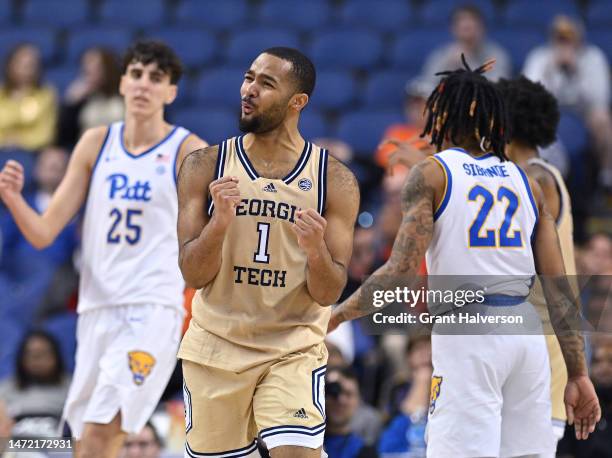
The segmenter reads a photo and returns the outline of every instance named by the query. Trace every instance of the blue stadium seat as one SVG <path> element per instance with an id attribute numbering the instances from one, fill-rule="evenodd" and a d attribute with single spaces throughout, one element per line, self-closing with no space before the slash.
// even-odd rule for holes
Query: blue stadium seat
<path id="1" fill-rule="evenodd" d="M 598 28 L 589 28 L 587 34 L 587 41 L 600 47 L 607 57 L 609 65 L 612 61 L 612 30 L 608 27 L 602 27 Z"/>
<path id="2" fill-rule="evenodd" d="M 393 124 L 402 122 L 402 118 L 399 111 L 380 111 L 364 110 L 346 114 L 340 120 L 337 129 L 336 136 L 340 139 L 348 143 L 354 149 L 356 156 L 366 157 L 373 157 L 374 152 L 378 145 L 386 128 Z"/>
<path id="3" fill-rule="evenodd" d="M 299 128 L 302 135 L 306 140 L 312 141 L 318 138 L 327 137 L 329 136 L 329 124 L 321 113 L 315 110 L 314 107 L 309 106 L 300 114 Z"/>
<path id="4" fill-rule="evenodd" d="M 24 335 L 24 330 L 20 324 L 3 316 L 0 322 L 0 381 L 7 377 L 13 375 L 15 370 L 15 365 L 18 348 Z"/>
<path id="5" fill-rule="evenodd" d="M 405 99 L 405 90 L 406 84 L 413 76 L 404 71 L 389 70 L 372 74 L 367 82 L 364 93 L 363 105 L 369 108 L 378 109 L 398 109 L 402 107 Z"/>
<path id="6" fill-rule="evenodd" d="M 303 31 L 308 31 L 313 28 L 315 33 L 317 29 L 325 27 L 329 24 L 332 12 L 329 0 L 290 1 L 284 0 L 264 0 L 259 9 L 258 16 L 258 22 L 263 25 L 268 25 L 272 26 L 280 24 L 286 27 Z"/>
<path id="7" fill-rule="evenodd" d="M 56 67 L 45 69 L 44 76 L 44 80 L 56 88 L 58 95 L 62 98 L 68 86 L 77 76 L 79 72 L 78 66 L 74 65 L 65 65 L 67 66 Z"/>
<path id="8" fill-rule="evenodd" d="M 240 88 L 244 78 L 245 68 L 237 67 L 221 67 L 207 71 L 203 71 L 199 80 L 195 84 L 193 90 L 193 97 L 197 103 L 205 107 L 221 107 L 228 108 L 235 107 L 237 114 L 240 109 Z"/>
<path id="9" fill-rule="evenodd" d="M 57 54 L 56 39 L 56 33 L 54 29 L 36 26 L 21 26 L 8 28 L 10 27 L 0 29 L 0 58 L 3 62 L 8 52 L 18 44 L 26 42 L 31 43 L 38 47 L 41 53 L 42 58 L 46 62 L 52 61 Z"/>
<path id="10" fill-rule="evenodd" d="M 0 24 L 9 24 L 14 21 L 13 20 L 13 16 L 12 3 L 7 1 L 3 1 L 5 2 L 0 2 Z"/>
<path id="11" fill-rule="evenodd" d="M 95 46 L 100 46 L 108 48 L 118 54 L 122 54 L 132 41 L 132 32 L 127 29 L 119 28 L 102 27 L 98 28 L 88 28 L 71 30 L 66 49 L 66 57 L 69 62 L 78 62 L 84 52 L 88 49 Z"/>
<path id="12" fill-rule="evenodd" d="M 43 329 L 50 333 L 58 342 L 60 347 L 61 356 L 67 370 L 71 372 L 74 370 L 75 363 L 76 343 L 77 314 L 72 312 L 67 312 L 48 318 L 43 324 Z"/>
<path id="13" fill-rule="evenodd" d="M 296 34 L 288 30 L 284 29 L 270 28 L 261 27 L 259 28 L 238 31 L 229 38 L 225 54 L 226 62 L 233 65 L 242 65 L 246 67 L 264 50 L 271 47 L 280 46 L 299 48 L 299 40 Z"/>
<path id="14" fill-rule="evenodd" d="M 317 74 L 316 87 L 311 100 L 312 106 L 324 110 L 338 110 L 347 107 L 350 103 L 354 101 L 356 94 L 356 85 L 353 77 L 350 72 L 333 71 L 322 71 Z"/>
<path id="15" fill-rule="evenodd" d="M 591 1 L 589 5 L 588 9 L 586 13 L 587 22 L 589 26 L 612 26 L 612 3 L 608 0 L 600 0 L 595 2 Z"/>
<path id="16" fill-rule="evenodd" d="M 174 111 L 172 119 L 175 124 L 183 126 L 190 130 L 211 144 L 217 144 L 227 138 L 240 134 L 238 127 L 238 116 L 236 111 L 221 108 L 217 109 L 187 108 Z"/>
<path id="17" fill-rule="evenodd" d="M 428 0 L 423 6 L 420 12 L 420 24 L 425 25 L 435 25 L 449 29 L 450 19 L 453 12 L 457 7 L 468 4 L 473 5 L 479 8 L 487 24 L 491 24 L 497 22 L 499 16 L 491 0 L 471 0 L 466 1 L 462 0 Z"/>
<path id="18" fill-rule="evenodd" d="M 569 154 L 571 158 L 579 157 L 584 153 L 588 146 L 589 142 L 589 134 L 583 121 L 577 116 L 570 112 L 562 112 L 561 115 L 557 131 L 558 135 Z"/>
<path id="19" fill-rule="evenodd" d="M 23 22 L 30 25 L 44 25 L 60 27 L 71 27 L 77 25 L 81 25 L 87 22 L 91 19 L 91 13 L 89 7 L 89 3 L 81 0 L 26 0 L 23 10 Z"/>
<path id="20" fill-rule="evenodd" d="M 175 22 L 183 24 L 192 24 L 210 30 L 219 30 L 228 29 L 241 26 L 245 23 L 249 12 L 246 0 L 182 0 L 176 11 L 175 18 Z"/>
<path id="21" fill-rule="evenodd" d="M 144 27 L 159 26 L 167 22 L 168 14 L 165 5 L 164 0 L 105 0 L 102 4 L 100 11 L 100 21 L 107 25 L 133 27 Z"/>
<path id="22" fill-rule="evenodd" d="M 319 68 L 335 68 L 344 70 L 348 68 L 359 69 L 367 69 L 377 64 L 382 59 L 383 42 L 379 34 L 360 28 L 349 28 L 325 31 L 313 36 L 309 54 Z"/>
<path id="23" fill-rule="evenodd" d="M 533 49 L 545 43 L 546 39 L 545 30 L 517 30 L 511 27 L 499 27 L 489 32 L 490 38 L 505 48 L 511 58 L 513 66 L 514 72 L 517 73 L 522 69 L 527 54 Z"/>
<path id="24" fill-rule="evenodd" d="M 575 2 L 571 0 L 542 0 L 538 1 L 528 0 L 512 0 L 508 5 L 505 11 L 505 21 L 508 25 L 517 26 L 528 26 L 545 30 L 549 27 L 554 17 L 559 14 L 564 14 L 576 17 L 580 17 L 580 12 Z"/>
<path id="25" fill-rule="evenodd" d="M 427 28 L 414 28 L 398 36 L 393 44 L 390 48 L 387 58 L 393 68 L 399 68 L 409 70 L 412 74 L 418 74 L 422 69 L 424 63 L 428 55 L 438 47 L 450 41 L 451 37 L 446 29 L 437 30 L 433 28 L 429 27 Z"/>
<path id="26" fill-rule="evenodd" d="M 353 0 L 355 1 L 345 2 L 340 13 L 341 23 L 345 25 L 371 27 L 382 32 L 399 30 L 408 26 L 413 17 L 413 12 L 408 2 L 401 0 L 386 0 L 382 2 L 374 0 Z"/>
<path id="27" fill-rule="evenodd" d="M 174 49 L 181 59 L 184 65 L 191 68 L 197 68 L 211 63 L 217 57 L 218 45 L 217 41 L 214 35 L 200 28 L 184 27 L 172 27 L 170 28 L 163 28 L 151 29 L 147 36 L 151 38 L 159 39 L 165 42 Z"/>

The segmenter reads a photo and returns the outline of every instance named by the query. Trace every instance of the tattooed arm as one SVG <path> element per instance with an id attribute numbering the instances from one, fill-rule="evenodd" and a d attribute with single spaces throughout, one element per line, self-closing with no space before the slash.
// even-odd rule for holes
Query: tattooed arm
<path id="1" fill-rule="evenodd" d="M 561 250 L 554 220 L 548 210 L 544 200 L 544 194 L 537 182 L 530 180 L 539 213 L 539 217 L 534 245 L 536 268 L 541 280 L 552 324 L 558 339 L 568 371 L 568 380 L 565 391 L 565 402 L 569 424 L 575 424 L 576 438 L 585 440 L 594 429 L 596 422 L 600 420 L 601 412 L 598 400 L 588 374 L 584 352 L 584 339 L 581 332 L 581 324 L 579 299 L 566 277 Z"/>
<path id="2" fill-rule="evenodd" d="M 333 311 L 328 330 L 334 330 L 340 323 L 367 315 L 377 310 L 372 301 L 374 291 L 381 290 L 390 290 L 396 287 L 398 277 L 405 281 L 411 277 L 416 278 L 416 274 L 431 240 L 433 232 L 433 216 L 436 203 L 441 200 L 444 188 L 445 180 L 443 171 L 437 162 L 428 159 L 413 167 L 402 190 L 402 222 L 397 234 L 390 257 L 387 262 L 371 275 L 355 293 Z"/>

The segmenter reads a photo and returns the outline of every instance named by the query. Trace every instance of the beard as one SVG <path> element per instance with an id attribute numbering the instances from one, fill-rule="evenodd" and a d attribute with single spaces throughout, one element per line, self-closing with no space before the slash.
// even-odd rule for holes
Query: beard
<path id="1" fill-rule="evenodd" d="M 269 132 L 275 129 L 282 124 L 285 119 L 287 112 L 287 101 L 284 101 L 271 107 L 267 112 L 254 116 L 249 119 L 243 118 L 241 111 L 239 117 L 239 128 L 241 132 L 260 134 Z"/>

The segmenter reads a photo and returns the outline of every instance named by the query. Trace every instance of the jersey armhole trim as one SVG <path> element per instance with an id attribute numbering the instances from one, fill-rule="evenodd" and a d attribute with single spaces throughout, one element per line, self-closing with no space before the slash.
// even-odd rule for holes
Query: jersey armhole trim
<path id="1" fill-rule="evenodd" d="M 318 182 L 318 213 L 322 215 L 325 209 L 326 202 L 327 180 L 328 151 L 322 148 L 320 151 L 319 165 Z"/>
<path id="2" fill-rule="evenodd" d="M 187 131 L 186 135 L 182 138 L 178 144 L 174 157 L 173 168 L 173 175 L 175 186 L 178 186 L 177 166 L 178 158 L 179 160 L 180 151 L 183 145 L 190 135 L 192 135 L 192 132 L 188 131 Z"/>
<path id="3" fill-rule="evenodd" d="M 444 173 L 445 177 L 445 186 L 442 200 L 438 205 L 434 213 L 434 222 L 440 217 L 447 206 L 450 199 L 452 188 L 452 175 L 448 166 L 442 158 L 436 156 L 432 156 L 431 159 L 439 165 Z"/>
<path id="4" fill-rule="evenodd" d="M 224 172 L 225 164 L 226 146 L 227 140 L 221 143 L 219 147 L 219 151 L 215 168 L 215 172 L 214 181 L 222 177 Z M 208 198 L 207 213 L 211 218 L 214 211 L 214 203 L 209 192 Z"/>
<path id="5" fill-rule="evenodd" d="M 91 176 L 93 177 L 94 174 L 101 157 L 109 138 L 112 129 L 112 125 L 109 125 L 106 132 L 104 139 L 98 152 L 96 159 L 92 168 Z"/>

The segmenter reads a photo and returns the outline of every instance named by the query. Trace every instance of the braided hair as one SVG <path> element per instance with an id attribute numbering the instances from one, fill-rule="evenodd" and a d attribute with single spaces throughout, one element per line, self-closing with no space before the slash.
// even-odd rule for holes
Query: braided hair
<path id="1" fill-rule="evenodd" d="M 426 119 L 426 126 L 420 136 L 431 135 L 431 144 L 436 146 L 438 151 L 442 149 L 442 142 L 448 138 L 455 144 L 467 143 L 471 138 L 484 149 L 491 152 L 502 160 L 507 160 L 504 150 L 508 140 L 508 118 L 502 94 L 496 86 L 482 75 L 493 67 L 494 60 L 489 61 L 474 70 L 470 68 L 463 53 L 461 59 L 464 67 L 453 71 L 444 71 L 435 74 L 444 76 L 427 100 L 424 112 Z"/>

